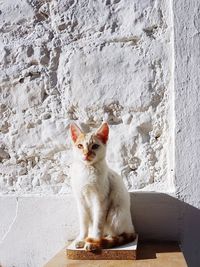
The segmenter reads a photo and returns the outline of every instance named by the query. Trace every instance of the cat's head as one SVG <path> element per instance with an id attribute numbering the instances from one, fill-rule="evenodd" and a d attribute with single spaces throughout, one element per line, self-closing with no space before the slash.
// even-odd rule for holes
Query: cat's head
<path id="1" fill-rule="evenodd" d="M 75 157 L 80 160 L 86 163 L 91 165 L 105 158 L 106 152 L 106 144 L 108 139 L 109 129 L 108 125 L 107 123 L 103 123 L 99 129 L 94 133 L 85 133 L 74 123 L 70 125 L 70 127 L 71 137 L 73 142 L 75 154 Z"/>

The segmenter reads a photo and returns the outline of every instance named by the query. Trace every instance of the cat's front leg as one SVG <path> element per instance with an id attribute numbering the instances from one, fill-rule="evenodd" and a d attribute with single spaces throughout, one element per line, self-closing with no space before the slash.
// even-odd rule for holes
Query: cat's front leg
<path id="1" fill-rule="evenodd" d="M 86 242 L 85 249 L 88 251 L 93 251 L 100 250 L 101 248 L 101 244 L 103 233 L 106 215 L 106 203 L 102 203 L 97 197 L 95 197 L 92 202 L 93 203 L 92 212 L 92 231 L 90 235 L 86 240 Z"/>
<path id="2" fill-rule="evenodd" d="M 79 236 L 76 238 L 75 243 L 75 247 L 78 248 L 83 248 L 85 245 L 85 238 L 87 237 L 88 233 L 89 221 L 89 217 L 88 213 L 86 209 L 82 203 L 79 203 L 78 205 L 79 223 Z"/>

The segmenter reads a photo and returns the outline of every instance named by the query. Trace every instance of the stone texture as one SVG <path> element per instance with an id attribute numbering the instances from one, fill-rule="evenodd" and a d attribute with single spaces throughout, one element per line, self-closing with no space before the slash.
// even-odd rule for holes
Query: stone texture
<path id="1" fill-rule="evenodd" d="M 1 77 L 0 86 L 1 97 L 0 114 L 0 138 L 2 153 L 0 167 L 0 191 L 4 193 L 27 193 L 62 194 L 70 191 L 69 167 L 71 162 L 71 148 L 68 131 L 69 122 L 75 120 L 84 128 L 88 130 L 98 127 L 102 120 L 107 120 L 111 128 L 108 157 L 111 166 L 122 175 L 129 190 L 139 189 L 169 191 L 174 189 L 171 182 L 173 166 L 170 160 L 171 153 L 173 124 L 170 119 L 173 99 L 171 67 L 173 63 L 172 28 L 171 7 L 168 1 L 145 0 L 97 1 L 66 1 L 8 0 L 0 4 L 1 11 L 0 22 L 1 27 L 0 36 Z"/>

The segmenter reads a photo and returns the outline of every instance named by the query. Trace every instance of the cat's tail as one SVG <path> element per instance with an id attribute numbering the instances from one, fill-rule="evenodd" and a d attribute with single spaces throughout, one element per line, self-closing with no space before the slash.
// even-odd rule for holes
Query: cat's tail
<path id="1" fill-rule="evenodd" d="M 115 236 L 106 236 L 102 238 L 103 239 L 96 241 L 98 240 L 94 240 L 91 238 L 89 238 L 85 241 L 96 244 L 97 245 L 103 249 L 111 248 L 123 245 L 131 242 L 135 240 L 136 238 L 136 234 L 134 233 L 122 233 L 122 234 Z"/>

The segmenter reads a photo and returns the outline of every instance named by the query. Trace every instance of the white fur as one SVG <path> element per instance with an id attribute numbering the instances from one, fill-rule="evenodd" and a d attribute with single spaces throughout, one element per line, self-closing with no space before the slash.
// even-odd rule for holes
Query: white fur
<path id="1" fill-rule="evenodd" d="M 80 150 L 74 145 L 74 161 L 71 168 L 71 178 L 73 191 L 77 202 L 79 215 L 80 227 L 80 233 L 76 241 L 82 241 L 89 236 L 90 238 L 99 239 L 106 234 L 117 236 L 123 233 L 134 233 L 135 231 L 132 223 L 130 211 L 130 199 L 129 194 L 123 182 L 121 177 L 108 167 L 105 159 L 106 151 L 106 145 L 101 142 L 97 137 L 91 134 L 87 134 L 85 141 L 87 146 L 91 141 L 100 144 L 100 147 L 95 151 L 96 155 L 92 162 L 88 162 L 84 161 Z"/>

